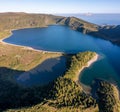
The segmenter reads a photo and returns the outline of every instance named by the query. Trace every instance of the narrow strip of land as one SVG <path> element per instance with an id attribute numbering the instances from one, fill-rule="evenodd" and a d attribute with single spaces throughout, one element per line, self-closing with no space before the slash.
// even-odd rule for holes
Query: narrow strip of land
<path id="1" fill-rule="evenodd" d="M 89 67 L 95 62 L 99 59 L 99 55 L 97 53 L 93 58 L 89 60 L 85 66 L 81 66 L 83 67 L 77 72 L 76 71 L 76 76 L 74 77 L 74 81 L 77 82 L 79 81 L 79 78 L 82 71 L 87 67 Z"/>

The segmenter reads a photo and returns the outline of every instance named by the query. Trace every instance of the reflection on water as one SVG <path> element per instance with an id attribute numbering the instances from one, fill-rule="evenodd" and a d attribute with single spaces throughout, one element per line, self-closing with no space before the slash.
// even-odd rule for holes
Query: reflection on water
<path id="1" fill-rule="evenodd" d="M 64 73 L 66 69 L 66 61 L 65 57 L 57 57 L 59 58 L 55 58 L 49 59 L 45 61 L 44 62 L 33 69 L 27 72 L 25 72 L 23 73 L 18 76 L 16 76 L 16 79 L 19 84 L 25 85 L 27 86 L 41 84 L 39 85 L 47 84 L 51 81 L 52 81 Z"/>

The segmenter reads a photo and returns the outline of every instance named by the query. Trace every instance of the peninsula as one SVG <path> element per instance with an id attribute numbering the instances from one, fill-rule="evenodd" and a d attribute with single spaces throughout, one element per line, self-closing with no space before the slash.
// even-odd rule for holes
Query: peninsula
<path id="1" fill-rule="evenodd" d="M 120 110 L 119 94 L 116 86 L 108 82 L 98 79 L 96 83 L 97 89 L 94 94 L 98 94 L 96 100 L 91 94 L 87 94 L 82 87 L 78 82 L 78 78 L 82 70 L 86 67 L 88 67 L 98 59 L 99 55 L 94 52 L 87 51 L 75 54 L 68 54 L 48 52 L 41 51 L 39 52 L 36 50 L 29 48 L 30 47 L 16 46 L 12 45 L 3 43 L 2 40 L 10 35 L 13 29 L 17 29 L 47 27 L 48 25 L 55 24 L 65 25 L 73 29 L 83 33 L 108 40 L 116 44 L 120 45 L 120 26 L 101 26 L 84 21 L 84 20 L 73 17 L 66 17 L 58 16 L 43 14 L 39 14 L 17 13 L 0 13 L 0 40 L 1 38 L 0 45 L 0 86 L 1 90 L 0 99 L 0 111 L 13 112 L 18 112 L 22 111 L 29 112 L 31 111 L 36 112 L 65 112 L 63 111 L 70 112 L 76 111 L 81 112 L 81 111 L 86 112 L 99 112 L 97 111 L 106 112 L 119 112 Z M 17 84 L 14 78 L 15 74 L 19 75 L 25 71 L 29 71 L 33 68 L 40 64 L 47 59 L 56 57 L 60 57 L 65 56 L 67 60 L 67 69 L 64 74 L 63 74 L 55 80 L 44 86 L 36 85 L 38 86 L 27 88 Z"/>

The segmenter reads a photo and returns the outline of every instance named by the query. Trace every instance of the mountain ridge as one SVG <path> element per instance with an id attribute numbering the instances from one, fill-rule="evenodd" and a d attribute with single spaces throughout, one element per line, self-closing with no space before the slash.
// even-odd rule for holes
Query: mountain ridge
<path id="1" fill-rule="evenodd" d="M 74 17 L 70 17 L 66 18 L 67 17 L 49 15 L 43 14 L 34 14 L 12 13 L 8 13 L 6 14 L 0 14 L 0 22 L 1 20 L 0 27 L 0 32 L 4 33 L 4 31 L 11 31 L 12 29 L 29 28 L 41 27 L 45 27 L 51 24 L 58 24 L 65 25 L 73 29 L 81 32 L 85 34 L 89 34 L 90 35 L 108 40 L 116 44 L 119 44 L 119 36 L 120 26 L 99 26 Z M 47 101 L 44 98 L 44 94 L 42 98 L 40 95 L 42 95 L 41 88 L 36 88 L 38 89 L 33 88 L 21 91 L 22 90 L 18 91 L 19 95 L 18 93 L 15 97 L 14 95 L 16 91 L 15 90 L 19 88 L 14 85 L 5 82 L 5 83 L 1 81 L 1 86 L 5 85 L 4 86 L 6 87 L 1 87 L 1 91 L 3 89 L 2 94 L 1 101 L 0 105 L 4 107 L 6 103 L 8 107 L 8 105 L 12 103 L 9 102 L 15 103 L 13 104 L 17 105 L 16 102 L 21 105 L 23 103 L 26 104 L 33 103 L 33 100 L 35 103 L 41 100 Z M 69 87 L 69 82 L 74 88 L 78 87 L 74 82 L 68 79 L 66 81 L 66 78 L 62 78 L 64 79 L 59 79 L 57 80 L 55 88 L 52 88 L 58 91 L 56 93 L 56 91 L 51 95 L 53 96 L 57 96 L 63 99 L 57 99 L 56 98 L 57 102 L 53 102 L 54 105 L 55 103 L 59 104 L 59 106 L 63 105 L 63 101 L 65 105 L 71 105 L 72 103 L 69 104 L 69 96 L 68 98 L 70 91 L 74 92 L 71 95 L 71 102 L 74 101 L 76 106 L 76 102 L 78 103 L 77 106 L 78 105 L 82 102 L 78 102 L 78 98 L 79 98 L 84 101 L 83 103 L 84 109 L 86 106 L 86 104 L 88 104 L 87 106 L 91 105 L 91 102 L 94 107 L 94 101 L 91 97 L 84 95 L 86 94 L 81 94 L 80 88 L 75 92 L 78 93 L 78 96 L 76 96 L 74 89 L 68 88 L 70 89 L 66 89 Z M 98 102 L 100 102 L 98 106 L 101 108 L 100 112 L 117 112 L 114 109 L 114 105 L 116 110 L 117 107 L 118 106 L 119 108 L 119 105 L 115 104 L 119 102 L 116 99 L 116 93 L 114 92 L 115 90 L 111 83 L 101 82 L 97 92 L 99 95 Z M 112 107 L 109 109 L 113 109 L 113 110 L 108 111 L 106 107 L 105 109 L 107 110 L 102 109 L 100 105 L 104 103 L 105 106 Z M 44 104 L 39 104 L 41 105 L 36 107 L 34 106 L 30 107 L 33 109 L 35 107 L 38 111 L 41 106 L 45 104 L 45 102 L 41 102 Z M 104 100 L 100 100 L 103 96 L 106 100 L 109 96 L 110 97 L 107 102 L 104 102 Z M 43 92 L 43 93 L 48 96 L 47 91 L 48 93 L 47 88 L 45 92 Z M 4 96 L 8 94 L 8 91 L 10 95 L 12 93 L 12 97 L 7 97 L 11 95 L 6 96 Z M 75 55 L 72 59 L 74 59 L 73 63 L 74 62 L 76 62 L 76 60 Z M 66 86 L 60 84 L 61 80 Z M 6 98 L 6 101 L 4 104 L 2 101 L 5 101 L 4 98 Z M 21 100 L 21 97 L 23 102 L 21 103 L 19 101 Z M 17 110 L 12 110 L 12 112 L 16 112 Z M 35 97 L 37 100 L 34 99 L 33 95 L 35 95 Z M 114 102 L 111 103 L 112 99 L 114 99 Z M 17 109 L 19 110 L 17 111 L 22 111 L 22 109 Z M 83 110 L 75 110 L 80 112 Z M 20 100 L 15 100 L 18 99 L 19 99 L 18 96 L 20 97 Z M 82 96 L 81 98 L 79 94 L 83 95 Z M 12 86 L 12 89 L 8 87 Z M 14 90 L 14 94 L 13 92 L 10 91 L 13 90 Z M 21 96 L 19 96 L 20 92 L 21 92 Z M 66 97 L 66 100 L 64 100 L 64 97 Z M 66 93 L 66 96 L 63 95 Z M 3 71 L 2 67 L 1 70 L 2 71 Z M 62 92 L 63 94 L 61 94 L 61 90 Z M 90 112 L 89 110 L 86 112 Z M 44 108 L 42 111 L 45 110 Z M 7 34 L 6 34 L 7 36 L 9 35 Z M 2 77 L 1 80 L 3 80 Z M 15 106 L 13 105 L 12 105 L 13 107 Z M 26 108 L 25 111 L 27 111 Z M 65 80 L 66 82 L 63 81 Z M 3 93 L 5 92 L 6 94 Z M 8 90 L 9 88 L 9 92 Z M 107 93 L 106 91 L 107 89 Z M 39 95 L 38 93 L 39 91 Z M 83 96 L 83 100 L 82 98 Z M 87 97 L 87 101 L 86 99 Z"/>
<path id="2" fill-rule="evenodd" d="M 45 27 L 52 24 L 56 24 L 65 25 L 73 29 L 74 30 L 76 30 L 85 34 L 91 35 L 95 37 L 104 39 L 109 41 L 115 44 L 120 45 L 120 25 L 114 26 L 116 25 L 108 25 L 102 26 L 88 22 L 84 20 L 74 17 L 69 17 L 57 16 L 49 14 L 38 14 L 19 12 L 14 13 L 12 12 L 9 12 L 5 13 L 0 13 L 0 32 L 2 32 L 6 30 L 18 29 L 25 28 L 32 28 L 41 27 Z"/>
<path id="3" fill-rule="evenodd" d="M 75 17 L 66 17 L 68 18 L 63 18 L 60 22 L 59 20 L 59 24 L 63 24 L 68 26 L 72 28 L 74 30 L 76 30 L 85 34 L 91 35 L 95 37 L 101 38 L 105 40 L 109 40 L 111 42 L 115 44 L 120 45 L 120 25 L 108 25 L 102 26 L 98 25 L 85 21 L 81 19 L 79 19 Z"/>

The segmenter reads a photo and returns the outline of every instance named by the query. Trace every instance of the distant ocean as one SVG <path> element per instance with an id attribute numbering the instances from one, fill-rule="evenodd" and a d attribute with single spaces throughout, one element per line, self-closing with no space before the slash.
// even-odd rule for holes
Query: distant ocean
<path id="1" fill-rule="evenodd" d="M 58 15 L 67 16 L 65 17 L 73 16 L 87 21 L 95 24 L 102 25 L 120 25 L 120 14 L 60 14 Z"/>

